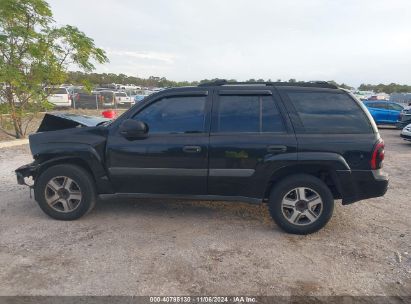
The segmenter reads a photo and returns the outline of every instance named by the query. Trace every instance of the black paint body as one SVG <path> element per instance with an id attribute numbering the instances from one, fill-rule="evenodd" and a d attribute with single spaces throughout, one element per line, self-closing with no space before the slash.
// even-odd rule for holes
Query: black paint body
<path id="1" fill-rule="evenodd" d="M 380 139 L 380 135 L 367 110 L 357 100 L 359 111 L 363 111 L 370 124 L 371 132 L 364 134 L 311 134 L 301 131 L 301 124 L 294 109 L 287 98 L 287 92 L 303 90 L 296 86 L 243 86 L 209 86 L 168 89 L 152 95 L 137 104 L 110 124 L 97 126 L 36 133 L 30 136 L 30 145 L 35 161 L 16 170 L 19 182 L 26 176 L 36 177 L 45 169 L 53 164 L 70 162 L 81 165 L 91 172 L 95 180 L 97 192 L 101 197 L 123 196 L 136 197 L 158 197 L 212 199 L 222 199 L 255 202 L 261 202 L 268 197 L 270 189 L 277 182 L 290 174 L 303 173 L 313 174 L 323 179 L 330 187 L 335 198 L 342 198 L 344 205 L 363 199 L 382 195 L 387 191 L 388 177 L 379 170 L 371 170 L 370 159 L 374 146 Z M 172 96 L 202 96 L 206 97 L 204 132 L 200 133 L 174 134 L 149 134 L 144 138 L 130 139 L 120 134 L 120 125 L 127 119 L 131 119 L 144 108 L 162 98 Z M 219 133 L 214 130 L 217 106 L 220 96 L 226 94 L 259 94 L 271 96 L 276 102 L 285 126 L 284 132 L 262 133 Z M 339 89 L 309 87 L 302 89 L 320 92 L 331 92 L 337 94 L 349 94 Z"/>

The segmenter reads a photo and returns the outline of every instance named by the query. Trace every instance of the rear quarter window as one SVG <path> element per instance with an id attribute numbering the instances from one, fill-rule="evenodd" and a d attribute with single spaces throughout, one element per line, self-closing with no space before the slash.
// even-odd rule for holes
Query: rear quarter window
<path id="1" fill-rule="evenodd" d="M 373 133 L 370 121 L 362 109 L 349 95 L 342 93 L 318 92 L 288 92 L 287 94 L 297 113 L 301 121 L 305 133 L 343 133 L 347 134 L 354 133 Z"/>

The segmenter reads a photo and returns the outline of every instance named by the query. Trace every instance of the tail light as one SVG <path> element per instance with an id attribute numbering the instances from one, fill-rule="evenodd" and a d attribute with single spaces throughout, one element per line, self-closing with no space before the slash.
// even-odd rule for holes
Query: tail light
<path id="1" fill-rule="evenodd" d="M 75 98 L 78 102 L 80 99 L 79 93 L 76 93 Z"/>
<path id="2" fill-rule="evenodd" d="M 380 139 L 375 145 L 372 153 L 372 157 L 370 162 L 371 168 L 372 169 L 374 170 L 382 168 L 384 158 L 385 154 L 384 150 L 385 146 L 384 141 Z"/>

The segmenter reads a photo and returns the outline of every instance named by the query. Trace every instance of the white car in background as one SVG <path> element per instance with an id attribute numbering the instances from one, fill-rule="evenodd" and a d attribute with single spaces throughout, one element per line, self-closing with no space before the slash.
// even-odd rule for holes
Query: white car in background
<path id="1" fill-rule="evenodd" d="M 49 88 L 45 88 L 46 92 L 49 96 L 47 98 L 49 102 L 53 104 L 57 107 L 71 107 L 72 104 L 71 95 L 68 89 L 65 87 L 54 88 L 48 87 Z"/>
<path id="2" fill-rule="evenodd" d="M 410 141 L 411 141 L 411 124 L 408 124 L 408 125 L 404 127 L 402 131 L 400 136 L 405 140 Z"/>
<path id="3" fill-rule="evenodd" d="M 115 92 L 115 100 L 117 105 L 125 105 L 130 107 L 131 105 L 132 100 L 131 99 L 125 92 Z"/>

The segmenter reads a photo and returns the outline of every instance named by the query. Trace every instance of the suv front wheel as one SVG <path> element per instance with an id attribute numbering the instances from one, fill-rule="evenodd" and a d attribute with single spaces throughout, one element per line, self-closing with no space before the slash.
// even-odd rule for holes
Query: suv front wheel
<path id="1" fill-rule="evenodd" d="M 285 232 L 296 234 L 308 234 L 317 231 L 326 225 L 332 215 L 334 207 L 333 195 L 325 183 L 321 180 L 311 175 L 303 174 L 299 174 L 288 177 L 274 186 L 271 192 L 269 199 L 269 207 L 270 213 L 276 224 L 282 228 Z"/>
<path id="2" fill-rule="evenodd" d="M 96 198 L 93 180 L 89 173 L 79 166 L 68 164 L 62 164 L 53 166 L 47 169 L 40 175 L 35 184 L 35 196 L 40 207 L 46 214 L 55 219 L 62 220 L 74 220 L 79 218 L 89 212 L 95 205 Z"/>

